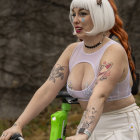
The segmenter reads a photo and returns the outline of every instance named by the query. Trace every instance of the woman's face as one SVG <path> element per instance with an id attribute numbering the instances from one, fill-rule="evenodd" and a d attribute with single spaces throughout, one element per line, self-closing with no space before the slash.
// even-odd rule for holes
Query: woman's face
<path id="1" fill-rule="evenodd" d="M 86 32 L 88 32 L 92 30 L 93 28 L 93 23 L 91 18 L 90 13 L 89 11 L 82 8 L 75 8 L 71 11 L 73 11 L 72 15 L 73 19 L 73 23 L 76 33 L 76 34 L 79 39 L 83 39 L 83 38 L 86 34 Z"/>

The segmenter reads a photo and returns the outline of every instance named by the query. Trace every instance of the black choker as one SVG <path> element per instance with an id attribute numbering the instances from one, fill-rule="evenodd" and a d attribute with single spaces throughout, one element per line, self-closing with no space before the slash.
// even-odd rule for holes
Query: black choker
<path id="1" fill-rule="evenodd" d="M 98 46 L 103 43 L 99 42 L 97 44 L 93 46 L 89 46 L 85 45 L 85 47 L 90 49 L 98 47 Z"/>

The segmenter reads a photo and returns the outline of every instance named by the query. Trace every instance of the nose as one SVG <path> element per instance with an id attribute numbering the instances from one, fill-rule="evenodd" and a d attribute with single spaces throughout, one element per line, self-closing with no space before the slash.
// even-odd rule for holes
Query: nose
<path id="1" fill-rule="evenodd" d="M 77 14 L 74 18 L 73 16 L 73 23 L 75 24 L 79 24 L 80 21 L 78 16 Z"/>

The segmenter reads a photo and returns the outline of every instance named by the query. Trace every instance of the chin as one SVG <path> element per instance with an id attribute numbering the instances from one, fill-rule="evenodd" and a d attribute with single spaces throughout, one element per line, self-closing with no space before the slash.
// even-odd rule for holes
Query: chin
<path id="1" fill-rule="evenodd" d="M 85 36 L 86 35 L 80 34 L 76 34 L 76 36 L 77 36 L 79 40 L 83 40 Z"/>

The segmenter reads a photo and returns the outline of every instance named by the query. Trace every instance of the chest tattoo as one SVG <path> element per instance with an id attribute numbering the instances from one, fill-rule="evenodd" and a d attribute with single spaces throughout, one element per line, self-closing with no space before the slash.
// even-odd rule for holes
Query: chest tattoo
<path id="1" fill-rule="evenodd" d="M 69 83 L 68 81 L 68 86 L 72 91 L 73 87 L 72 89 L 72 85 L 71 81 Z"/>

